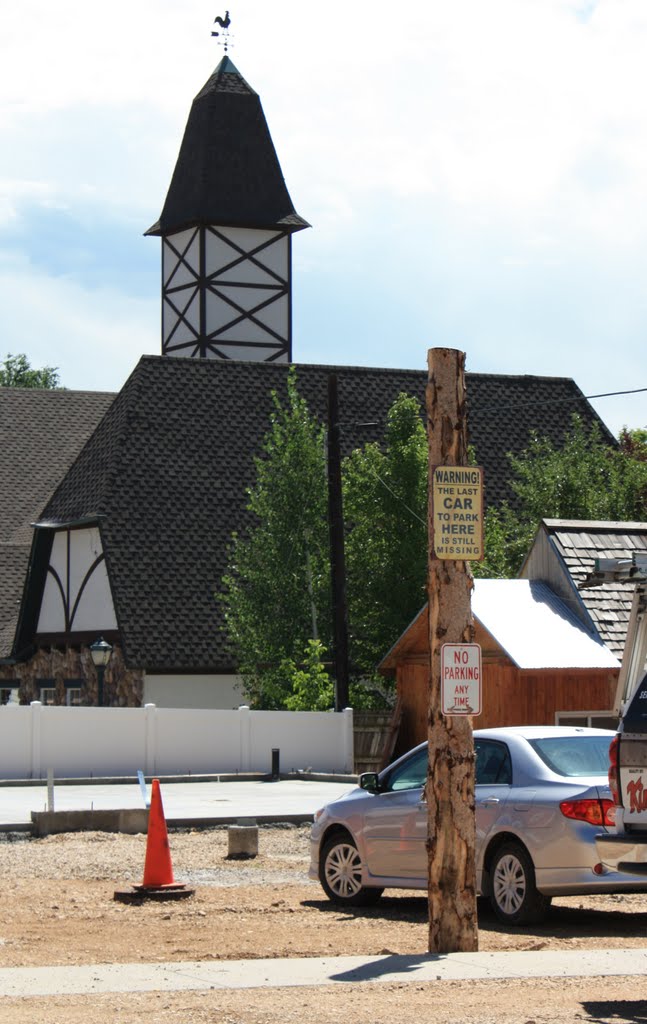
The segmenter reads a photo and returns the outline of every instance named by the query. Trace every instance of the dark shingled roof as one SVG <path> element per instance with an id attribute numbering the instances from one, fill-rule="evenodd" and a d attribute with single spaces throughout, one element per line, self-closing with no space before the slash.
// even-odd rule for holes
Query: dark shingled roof
<path id="1" fill-rule="evenodd" d="M 0 544 L 0 659 L 7 658 L 11 655 L 26 574 L 29 562 L 30 545 L 15 545 Z"/>
<path id="2" fill-rule="evenodd" d="M 45 504 L 112 402 L 114 395 L 108 393 L 16 388 L 0 388 L 0 658 L 8 656 L 11 649 L 32 537 L 31 523 L 39 516 Z"/>
<path id="3" fill-rule="evenodd" d="M 226 649 L 222 617 L 214 594 L 220 587 L 232 531 L 243 529 L 247 521 L 245 489 L 254 481 L 253 459 L 269 426 L 272 388 L 284 395 L 288 365 L 144 356 L 43 513 L 43 519 L 62 522 L 103 513 L 101 529 L 117 617 L 128 665 L 154 671 L 226 671 L 232 668 Z M 509 497 L 506 450 L 519 451 L 527 444 L 531 427 L 559 442 L 574 410 L 580 412 L 587 424 L 598 418 L 570 379 L 467 374 L 470 436 L 483 467 L 490 502 Z M 298 389 L 322 422 L 326 414 L 328 374 L 334 370 L 338 376 L 344 452 L 382 436 L 388 409 L 402 390 L 424 401 L 427 372 L 401 370 L 298 365 Z M 378 427 L 359 426 L 374 421 Z"/>
<path id="4" fill-rule="evenodd" d="M 259 97 L 246 82 L 229 58 L 225 57 L 193 101 L 172 179 L 160 219 L 145 234 L 162 235 L 198 224 L 260 228 L 285 228 L 295 230 L 310 226 L 296 212 L 286 187 Z"/>
<path id="5" fill-rule="evenodd" d="M 633 553 L 647 555 L 647 523 L 587 521 L 543 520 L 543 525 L 577 586 L 593 571 L 596 558 L 629 558 Z M 629 618 L 635 587 L 633 583 L 606 583 L 601 586 L 579 590 L 579 594 L 594 623 L 600 637 L 613 653 L 621 660 L 623 654 Z"/>

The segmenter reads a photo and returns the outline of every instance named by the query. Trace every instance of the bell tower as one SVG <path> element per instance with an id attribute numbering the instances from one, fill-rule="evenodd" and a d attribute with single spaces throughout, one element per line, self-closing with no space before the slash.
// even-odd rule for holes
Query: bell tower
<path id="1" fill-rule="evenodd" d="M 162 353 L 166 355 L 245 360 L 290 362 L 292 358 L 291 289 L 291 234 L 309 226 L 296 212 L 289 196 L 258 95 L 248 85 L 228 56 L 224 57 L 193 102 L 172 179 L 160 219 L 145 233 L 162 237 Z"/>

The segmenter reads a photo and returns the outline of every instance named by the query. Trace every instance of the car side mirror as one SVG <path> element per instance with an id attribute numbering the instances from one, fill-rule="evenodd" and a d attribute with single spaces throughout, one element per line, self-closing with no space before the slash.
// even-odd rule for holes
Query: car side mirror
<path id="1" fill-rule="evenodd" d="M 366 791 L 376 793 L 380 791 L 378 773 L 374 772 L 365 772 L 360 774 L 359 779 L 359 786 Z"/>

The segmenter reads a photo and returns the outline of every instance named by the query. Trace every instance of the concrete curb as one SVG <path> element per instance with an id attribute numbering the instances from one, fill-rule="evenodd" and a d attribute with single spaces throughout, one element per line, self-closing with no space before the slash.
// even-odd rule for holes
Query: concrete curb
<path id="1" fill-rule="evenodd" d="M 148 811 L 144 808 L 125 808 L 121 810 L 73 811 L 32 811 L 32 824 L 0 824 L 0 833 L 11 833 L 15 831 L 27 831 L 37 838 L 81 831 L 106 831 L 110 833 L 123 833 L 130 837 L 148 830 Z M 204 818 L 165 818 L 169 832 L 176 828 L 214 828 L 220 825 L 237 825 L 241 823 L 241 814 Z M 244 817 L 246 821 L 253 820 L 256 825 L 294 824 L 311 824 L 314 819 L 313 814 L 258 814 Z"/>
<path id="2" fill-rule="evenodd" d="M 305 781 L 347 784 L 357 784 L 359 776 L 305 772 L 281 773 L 278 779 L 267 773 L 233 774 L 226 773 L 202 775 L 146 775 L 145 780 L 149 785 L 155 777 L 162 783 L 200 783 L 211 782 L 215 783 L 248 782 Z M 106 777 L 54 778 L 55 786 L 138 785 L 137 776 L 129 776 Z M 37 779 L 0 779 L 0 788 L 23 787 L 42 787 L 47 785 L 47 778 Z"/>
<path id="3" fill-rule="evenodd" d="M 146 833 L 148 810 L 127 809 L 117 810 L 43 812 L 32 812 L 32 823 L 0 823 L 0 833 L 28 833 L 39 838 L 49 834 L 85 831 L 119 832 L 127 834 Z M 246 821 L 253 820 L 258 826 L 288 824 L 299 825 L 313 823 L 314 815 L 305 813 L 293 814 L 257 815 L 238 815 L 211 817 L 184 817 L 180 818 L 166 817 L 166 823 L 169 831 L 176 829 L 206 829 L 239 824 L 242 816 Z M 145 816 L 145 820 L 135 822 L 131 824 L 127 817 L 131 815 Z M 121 827 L 121 821 L 126 823 L 127 827 Z"/>
<path id="4" fill-rule="evenodd" d="M 84 831 L 99 831 L 113 833 L 138 834 L 147 832 L 148 824 L 148 808 L 130 808 L 128 809 L 94 809 L 31 812 L 33 834 L 38 837 L 54 834 Z"/>
<path id="5" fill-rule="evenodd" d="M 232 961 L 198 961 L 139 964 L 103 964 L 72 967 L 0 968 L 0 997 L 25 998 L 43 996 L 127 992 L 243 989 L 351 984 L 390 984 L 494 980 L 499 979 L 644 976 L 647 972 L 647 948 L 634 949 L 527 951 L 522 952 L 397 955 L 244 960 Z"/>

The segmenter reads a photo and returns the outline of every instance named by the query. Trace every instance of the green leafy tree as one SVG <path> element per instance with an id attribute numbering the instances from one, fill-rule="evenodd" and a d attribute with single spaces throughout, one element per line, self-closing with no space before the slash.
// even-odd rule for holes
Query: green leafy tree
<path id="1" fill-rule="evenodd" d="M 355 451 L 343 462 L 344 512 L 347 528 L 346 552 L 351 662 L 356 676 L 374 680 L 376 666 L 426 600 L 427 550 L 427 472 L 428 446 L 419 401 L 402 393 L 388 412 L 384 449 L 374 442 Z"/>
<path id="2" fill-rule="evenodd" d="M 643 462 L 647 462 L 647 429 L 643 428 L 638 428 L 628 429 L 625 425 L 620 432 L 619 439 L 620 447 L 623 452 L 630 457 Z"/>
<path id="3" fill-rule="evenodd" d="M 248 508 L 254 520 L 247 534 L 233 537 L 222 597 L 230 641 L 251 703 L 260 708 L 320 709 L 332 707 L 332 684 L 324 658 L 331 645 L 329 541 L 323 428 L 310 414 L 291 370 L 284 402 L 274 395 L 272 415 L 261 458 L 256 460 L 257 483 L 248 491 Z M 351 667 L 351 703 L 356 707 L 377 706 L 388 697 L 388 684 L 375 675 L 376 666 L 425 602 L 427 573 L 427 440 L 419 403 L 408 395 L 400 395 L 389 412 L 384 445 L 368 444 L 344 459 L 343 476 Z M 542 518 L 646 520 L 647 516 L 647 462 L 642 431 L 628 431 L 618 447 L 611 446 L 595 425 L 588 431 L 576 417 L 561 448 L 536 434 L 520 456 L 510 456 L 511 482 L 518 504 L 489 509 L 485 521 L 485 560 L 471 565 L 475 576 L 516 576 Z"/>
<path id="4" fill-rule="evenodd" d="M 256 482 L 248 492 L 248 509 L 254 520 L 249 532 L 233 537 L 228 570 L 223 580 L 223 600 L 229 639 L 243 678 L 247 698 L 257 708 L 282 708 L 293 695 L 294 674 L 303 661 L 312 668 L 312 652 L 308 653 L 307 641 L 322 638 L 326 647 L 330 641 L 330 583 L 324 436 L 323 428 L 310 414 L 306 402 L 299 396 L 294 370 L 288 376 L 287 397 L 283 403 L 274 392 L 270 427 L 263 444 L 263 456 L 256 459 Z M 323 648 L 316 647 L 319 657 Z"/>
<path id="5" fill-rule="evenodd" d="M 0 365 L 0 387 L 59 389 L 60 385 L 58 372 L 56 368 L 46 366 L 40 369 L 32 368 L 25 354 L 13 355 L 9 353 Z"/>
<path id="6" fill-rule="evenodd" d="M 645 521 L 647 517 L 647 461 L 635 454 L 640 436 L 633 449 L 627 444 L 614 448 L 603 437 L 596 423 L 587 431 L 579 417 L 574 416 L 563 446 L 558 448 L 548 439 L 533 435 L 527 449 L 519 456 L 509 456 L 512 474 L 511 486 L 519 501 L 516 510 L 505 504 L 499 509 L 489 510 L 486 517 L 486 561 L 472 565 L 476 576 L 516 576 L 531 545 L 542 518 L 564 519 Z"/>
<path id="7" fill-rule="evenodd" d="M 249 491 L 248 509 L 253 515 L 253 524 L 247 534 L 233 537 L 222 596 L 229 639 L 244 681 L 246 695 L 255 708 L 326 709 L 333 705 L 333 683 L 324 660 L 331 636 L 329 537 L 327 519 L 327 480 L 325 470 L 324 430 L 310 415 L 306 403 L 298 394 L 296 373 L 290 372 L 285 403 L 275 395 L 270 427 L 263 446 L 263 457 L 256 460 L 256 483 Z M 354 707 L 381 706 L 384 702 L 384 681 L 375 681 L 375 666 L 424 601 L 426 570 L 426 441 L 419 402 L 402 394 L 389 413 L 384 453 L 375 443 L 355 453 L 343 463 L 345 512 L 347 527 L 347 588 L 354 678 L 351 683 L 351 700 Z"/>
<path id="8" fill-rule="evenodd" d="M 296 711 L 325 711 L 332 710 L 334 706 L 334 682 L 324 659 L 327 652 L 320 640 L 309 639 L 299 663 L 292 659 L 286 659 L 279 668 L 280 679 L 289 683 L 290 694 L 285 698 L 285 709 Z M 350 706 L 356 709 L 370 707 L 384 707 L 384 695 L 373 688 L 367 687 L 364 681 L 351 681 L 349 694 Z"/>
<path id="9" fill-rule="evenodd" d="M 493 506 L 488 509 L 484 518 L 484 557 L 482 561 L 470 563 L 472 573 L 475 577 L 488 578 L 507 578 L 515 575 L 514 562 L 510 549 L 510 532 L 514 533 L 514 527 L 517 521 L 506 504 L 501 510 Z"/>
<path id="10" fill-rule="evenodd" d="M 334 705 L 334 692 L 333 681 L 323 661 L 326 650 L 319 639 L 309 639 L 300 664 L 296 664 L 293 659 L 286 659 L 281 668 L 283 675 L 289 683 L 291 692 L 286 696 L 285 705 L 288 710 L 297 711 L 322 711 L 331 710 Z"/>

